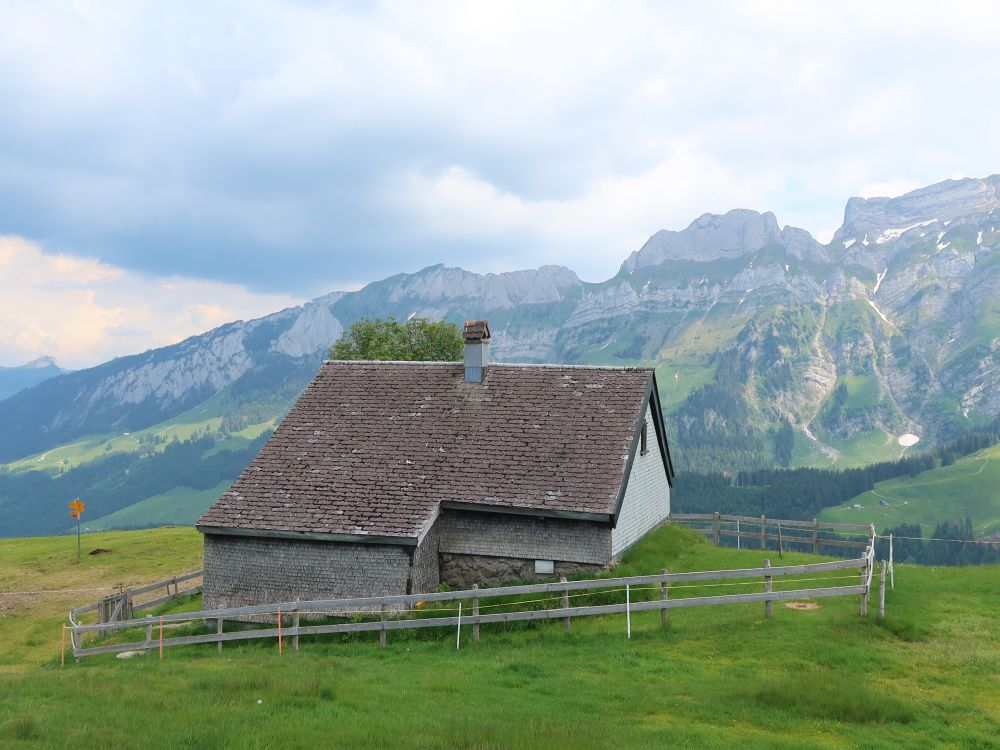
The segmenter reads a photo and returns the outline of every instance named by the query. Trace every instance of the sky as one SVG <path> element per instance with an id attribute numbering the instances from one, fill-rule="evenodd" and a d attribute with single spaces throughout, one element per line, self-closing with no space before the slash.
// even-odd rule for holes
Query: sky
<path id="1" fill-rule="evenodd" d="M 801 226 L 826 242 L 840 223 L 847 197 L 893 195 L 956 176 L 987 176 L 1000 170 L 1000 66 L 996 65 L 1000 4 L 895 2 L 433 2 L 180 2 L 0 0 L 0 365 L 16 365 L 46 353 L 74 369 L 179 340 L 230 320 L 255 317 L 325 294 L 441 262 L 479 272 L 500 272 L 552 263 L 570 266 L 586 281 L 604 280 L 657 229 L 681 229 L 701 214 L 740 208 L 774 211 L 780 223 Z"/>

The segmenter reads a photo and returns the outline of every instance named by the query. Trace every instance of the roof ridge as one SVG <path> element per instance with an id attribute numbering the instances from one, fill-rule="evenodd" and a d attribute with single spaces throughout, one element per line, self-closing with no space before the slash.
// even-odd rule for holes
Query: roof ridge
<path id="1" fill-rule="evenodd" d="M 555 369 L 572 369 L 618 371 L 653 371 L 656 367 L 639 365 L 625 366 L 576 364 L 535 363 L 497 362 L 489 364 L 491 368 L 500 367 Z M 458 366 L 464 365 L 462 361 L 384 360 L 337 360 L 325 359 L 322 364 L 383 365 L 400 365 L 439 366 L 443 365 Z"/>

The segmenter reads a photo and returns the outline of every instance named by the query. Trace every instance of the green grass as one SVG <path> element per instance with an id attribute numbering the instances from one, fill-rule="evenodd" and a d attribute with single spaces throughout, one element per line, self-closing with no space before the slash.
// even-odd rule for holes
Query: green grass
<path id="1" fill-rule="evenodd" d="M 221 658 L 212 647 L 171 648 L 161 662 L 155 654 L 126 661 L 97 657 L 58 668 L 59 624 L 65 607 L 94 599 L 81 593 L 70 601 L 39 597 L 0 619 L 0 746 L 7 748 L 91 747 L 226 748 L 373 747 L 475 748 L 707 747 L 844 748 L 997 747 L 1000 714 L 997 568 L 929 569 L 899 566 L 885 622 L 858 617 L 856 598 L 822 599 L 818 610 L 796 611 L 777 605 L 773 619 L 765 619 L 760 604 L 674 610 L 669 628 L 660 627 L 658 613 L 638 613 L 633 619 L 633 639 L 626 641 L 624 617 L 580 618 L 567 638 L 559 622 L 503 631 L 484 625 L 482 643 L 473 646 L 467 629 L 461 652 L 455 650 L 454 631 L 390 635 L 388 648 L 379 649 L 375 636 L 303 638 L 301 650 L 279 656 L 273 641 L 227 646 Z M 147 581 L 193 567 L 200 546 L 195 531 L 176 529 L 94 535 L 93 539 L 115 551 L 73 566 L 64 539 L 0 540 L 0 580 L 6 588 L 83 579 L 92 586 L 127 578 Z M 764 553 L 713 548 L 687 531 L 666 527 L 637 546 L 614 574 L 759 565 Z M 807 555 L 787 555 L 775 564 L 814 559 Z"/>
<path id="2" fill-rule="evenodd" d="M 226 481 L 206 490 L 198 490 L 181 486 L 173 488 L 167 492 L 150 497 L 86 524 L 92 530 L 97 531 L 158 525 L 192 525 L 229 486 L 230 482 Z"/>
<path id="3" fill-rule="evenodd" d="M 656 369 L 662 408 L 667 415 L 680 407 L 683 402 L 691 392 L 702 386 L 713 382 L 715 373 L 713 365 L 698 365 L 665 363 Z"/>
<path id="4" fill-rule="evenodd" d="M 880 529 L 903 523 L 923 524 L 927 535 L 937 523 L 968 516 L 979 535 L 1000 530 L 1000 443 L 957 461 L 950 466 L 925 471 L 914 477 L 907 476 L 879 482 L 873 492 L 866 492 L 850 500 L 846 505 L 861 504 L 865 508 L 859 511 L 840 506 L 824 510 L 820 517 L 823 521 L 858 523 L 873 523 Z M 889 507 L 880 506 L 882 500 L 889 503 Z"/>

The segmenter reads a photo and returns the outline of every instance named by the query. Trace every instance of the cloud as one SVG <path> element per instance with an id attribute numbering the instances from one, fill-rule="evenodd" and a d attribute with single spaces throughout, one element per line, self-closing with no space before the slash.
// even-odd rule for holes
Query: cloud
<path id="1" fill-rule="evenodd" d="M 781 222 L 825 232 L 839 223 L 846 198 L 860 193 L 929 184 L 957 172 L 979 176 L 998 171 L 1000 110 L 992 61 L 1000 28 L 1000 6 L 989 2 L 957 4 L 944 14 L 931 2 L 760 3 L 436 2 L 359 5 L 251 0 L 211 5 L 41 2 L 0 5 L 0 230 L 124 271 L 242 284 L 254 290 L 307 296 L 335 289 L 337 279 L 371 279 L 441 261 L 495 271 L 564 261 L 589 278 L 610 277 L 623 258 L 658 228 L 680 229 L 702 212 L 742 207 L 774 211 Z"/>
<path id="2" fill-rule="evenodd" d="M 20 237 L 0 237 L 0 364 L 17 365 L 44 354 L 53 355 L 64 366 L 74 369 L 90 366 L 112 358 L 170 344 L 229 321 L 257 317 L 302 301 L 286 295 L 253 293 L 238 285 L 176 277 L 165 279 L 127 271 L 97 261 L 56 254 L 47 254 L 37 245 Z"/>

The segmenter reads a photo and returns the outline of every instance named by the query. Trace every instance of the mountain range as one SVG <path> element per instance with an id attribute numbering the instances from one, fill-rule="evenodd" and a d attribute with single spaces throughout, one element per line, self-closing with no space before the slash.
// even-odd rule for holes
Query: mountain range
<path id="1" fill-rule="evenodd" d="M 52 356 L 41 356 L 32 361 L 20 366 L 12 367 L 0 367 L 0 401 L 18 392 L 67 371 L 58 365 Z"/>
<path id="2" fill-rule="evenodd" d="M 803 229 L 780 225 L 773 213 L 738 209 L 722 215 L 705 214 L 680 231 L 659 231 L 623 262 L 617 275 L 601 283 L 587 283 L 560 265 L 500 274 L 480 274 L 439 265 L 373 282 L 357 292 L 336 292 L 256 320 L 234 322 L 168 347 L 116 359 L 90 369 L 57 375 L 0 401 L 0 459 L 14 473 L 31 469 L 60 473 L 74 469 L 77 458 L 55 466 L 43 458 L 59 446 L 106 445 L 105 454 L 126 449 L 110 442 L 125 433 L 168 434 L 180 424 L 201 424 L 199 436 L 229 442 L 239 430 L 272 426 L 312 376 L 328 348 L 351 323 L 367 317 L 489 318 L 497 361 L 656 365 L 672 442 L 681 471 L 735 470 L 768 465 L 853 465 L 901 455 L 900 435 L 917 435 L 920 449 L 955 437 L 995 418 L 1000 408 L 1000 174 L 983 179 L 948 180 L 895 198 L 849 199 L 842 224 L 828 244 L 821 244 Z"/>

